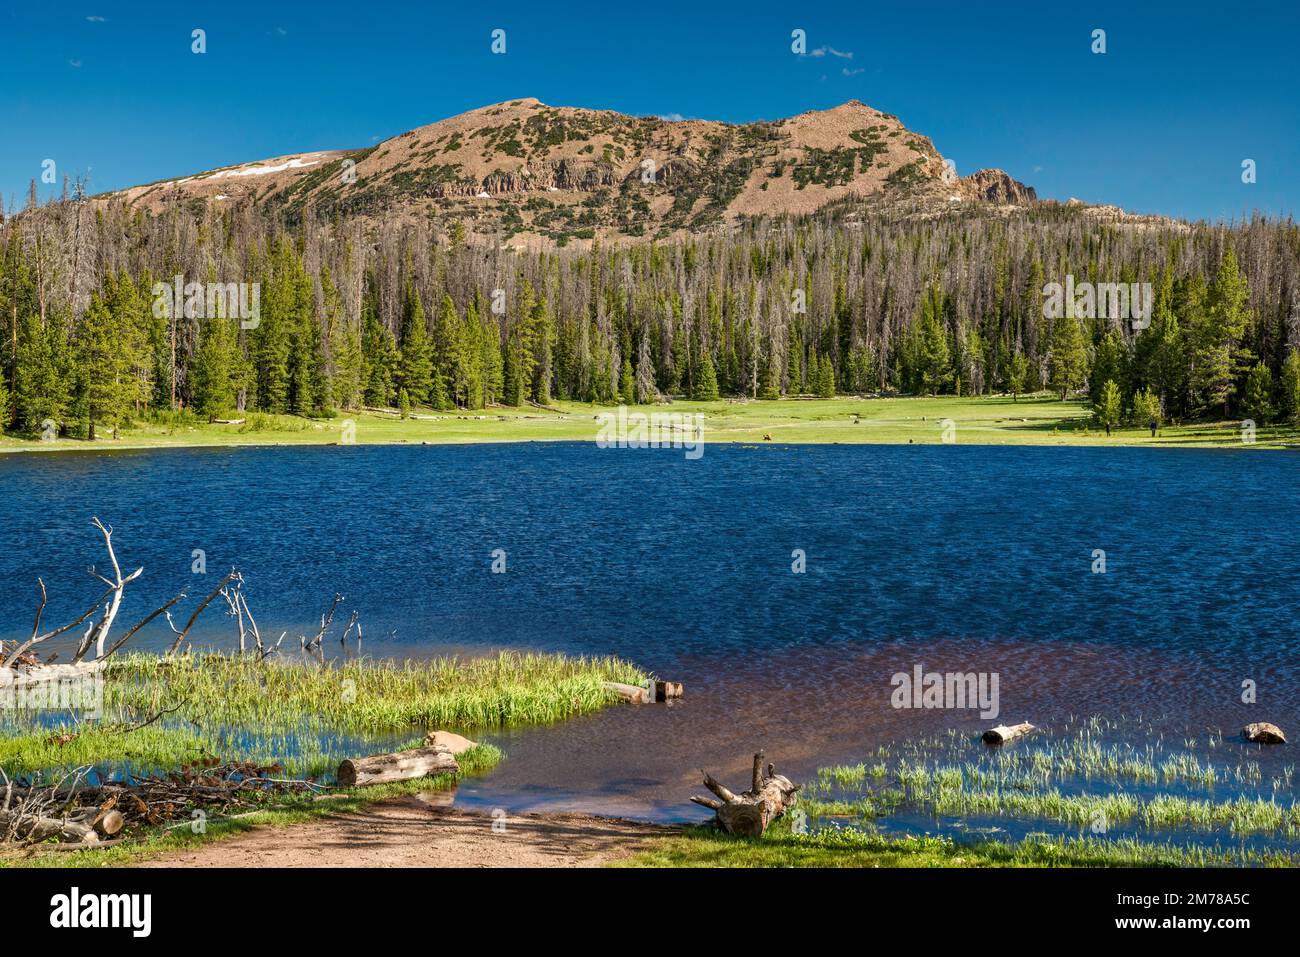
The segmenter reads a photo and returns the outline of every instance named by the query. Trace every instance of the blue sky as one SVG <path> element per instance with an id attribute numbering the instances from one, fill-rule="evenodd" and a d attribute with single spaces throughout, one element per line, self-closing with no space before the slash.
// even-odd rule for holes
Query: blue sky
<path id="1" fill-rule="evenodd" d="M 1295 214 L 1300 187 L 1300 74 L 1293 49 L 1300 32 L 1300 6 L 1295 3 L 1009 3 L 951 2 L 764 3 L 448 4 L 285 0 L 277 3 L 12 3 L 0 13 L 0 186 L 5 204 L 22 199 L 45 159 L 55 159 L 58 175 L 87 175 L 95 192 L 234 163 L 314 149 L 357 147 L 477 106 L 530 95 L 550 104 L 734 121 L 773 119 L 858 98 L 930 136 L 963 175 L 983 166 L 1001 167 L 1048 197 L 1114 202 L 1132 210 L 1215 220 L 1263 212 Z M 791 30 L 806 30 L 809 56 L 791 53 Z M 191 53 L 192 29 L 206 30 L 207 53 Z M 494 28 L 506 30 L 506 54 L 489 51 Z M 1091 32 L 1105 29 L 1107 53 L 1091 53 Z M 1256 160 L 1257 183 L 1242 184 L 1241 163 Z"/>

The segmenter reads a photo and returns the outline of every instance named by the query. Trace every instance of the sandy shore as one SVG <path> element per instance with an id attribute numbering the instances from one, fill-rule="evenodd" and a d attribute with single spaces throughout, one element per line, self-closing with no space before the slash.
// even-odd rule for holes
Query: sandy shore
<path id="1" fill-rule="evenodd" d="M 678 833 L 681 827 L 651 824 L 579 814 L 528 814 L 500 817 L 432 804 L 414 795 L 383 800 L 360 812 L 335 815 L 300 824 L 280 827 L 264 826 L 191 850 L 164 853 L 138 862 L 141 867 L 250 867 L 592 867 L 633 854 L 654 838 Z"/>

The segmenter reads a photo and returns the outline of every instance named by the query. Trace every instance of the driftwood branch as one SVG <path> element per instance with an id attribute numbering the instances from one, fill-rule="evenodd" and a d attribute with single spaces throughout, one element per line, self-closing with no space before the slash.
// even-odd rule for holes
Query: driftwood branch
<path id="1" fill-rule="evenodd" d="M 794 805 L 799 787 L 787 778 L 776 773 L 773 765 L 764 766 L 764 754 L 760 751 L 754 755 L 750 789 L 737 795 L 711 776 L 707 771 L 702 771 L 704 784 L 717 798 L 692 796 L 691 801 L 715 811 L 717 824 L 727 832 L 754 837 L 761 836 L 769 825 Z"/>
<path id="2" fill-rule="evenodd" d="M 169 655 L 175 655 L 181 645 L 186 639 L 203 610 L 217 597 L 237 573 L 236 569 L 232 568 L 213 590 L 194 611 L 183 630 L 176 632 L 177 636 L 168 652 Z"/>

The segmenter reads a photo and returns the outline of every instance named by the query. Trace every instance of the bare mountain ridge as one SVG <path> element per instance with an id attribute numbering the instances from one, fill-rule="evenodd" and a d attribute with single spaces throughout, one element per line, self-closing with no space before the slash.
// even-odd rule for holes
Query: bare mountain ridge
<path id="1" fill-rule="evenodd" d="M 528 245 L 564 245 L 571 241 L 615 241 L 699 231 L 754 216 L 811 213 L 832 202 L 848 199 L 943 206 L 969 203 L 1020 206 L 1036 203 L 1036 193 L 1001 170 L 983 169 L 959 179 L 928 137 L 911 132 L 896 118 L 853 100 L 828 110 L 807 112 L 782 120 L 737 125 L 705 120 L 671 120 L 568 107 L 550 107 L 531 97 L 483 107 L 400 134 L 368 149 L 312 152 L 248 163 L 108 194 L 154 210 L 178 203 L 255 201 L 297 215 L 307 208 L 373 216 L 433 214 L 458 221 L 472 234 Z"/>

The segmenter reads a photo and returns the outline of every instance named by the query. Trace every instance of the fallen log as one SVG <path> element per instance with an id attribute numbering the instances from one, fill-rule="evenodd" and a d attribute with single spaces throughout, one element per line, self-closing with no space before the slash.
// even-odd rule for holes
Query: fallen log
<path id="1" fill-rule="evenodd" d="M 776 774 L 772 764 L 764 765 L 764 754 L 761 750 L 754 757 L 750 790 L 738 795 L 729 790 L 706 771 L 702 771 L 704 785 L 715 795 L 716 799 L 692 796 L 690 801 L 715 810 L 717 824 L 729 833 L 753 837 L 761 836 L 770 824 L 796 803 L 796 793 L 800 787 L 784 776 Z"/>
<path id="2" fill-rule="evenodd" d="M 414 779 L 436 774 L 459 773 L 460 767 L 451 751 L 442 745 L 434 745 L 398 752 L 345 760 L 340 764 L 337 775 L 339 785 L 346 787 L 366 786 Z"/>
<path id="3" fill-rule="evenodd" d="M 1246 740 L 1254 743 L 1275 744 L 1286 744 L 1287 740 L 1282 730 L 1274 724 L 1266 722 L 1256 722 L 1246 725 L 1243 729 L 1242 733 Z"/>
<path id="4" fill-rule="evenodd" d="M 1027 722 L 1012 726 L 999 725 L 983 733 L 982 738 L 986 744 L 995 745 L 1000 745 L 1030 733 L 1035 730 L 1034 726 Z"/>
<path id="5" fill-rule="evenodd" d="M 604 682 L 606 688 L 616 693 L 626 701 L 638 704 L 651 703 L 652 698 L 647 687 L 631 685 L 615 682 Z"/>
<path id="6" fill-rule="evenodd" d="M 99 836 L 94 827 L 81 821 L 64 818 L 56 818 L 10 811 L 0 811 L 0 831 L 11 833 L 30 842 L 37 843 L 53 837 L 63 842 L 93 844 L 98 842 Z"/>

